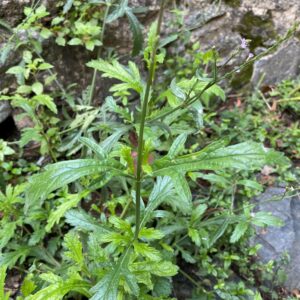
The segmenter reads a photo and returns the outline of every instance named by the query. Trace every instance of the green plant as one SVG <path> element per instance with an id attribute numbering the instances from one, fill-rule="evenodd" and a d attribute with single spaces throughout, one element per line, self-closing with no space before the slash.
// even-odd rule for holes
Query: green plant
<path id="1" fill-rule="evenodd" d="M 114 206 L 106 205 L 111 209 L 108 216 L 101 207 L 94 207 L 98 214 L 98 221 L 80 209 L 69 210 L 79 202 L 71 200 L 60 205 L 50 216 L 46 230 L 51 230 L 52 226 L 65 214 L 67 223 L 75 227 L 65 237 L 63 266 L 57 274 L 51 271 L 40 277 L 49 284 L 27 298 L 33 300 L 52 296 L 60 299 L 70 292 L 75 292 L 96 299 L 119 299 L 136 297 L 142 299 L 169 299 L 170 291 L 170 277 L 177 273 L 178 267 L 173 263 L 178 250 L 190 263 L 194 258 L 184 250 L 186 238 L 195 248 L 195 257 L 199 256 L 197 247 L 203 246 L 202 255 L 206 252 L 214 252 L 216 242 L 230 233 L 230 239 L 233 244 L 240 239 L 248 229 L 250 224 L 261 226 L 279 224 L 277 219 L 264 213 L 251 214 L 251 207 L 245 207 L 243 216 L 235 215 L 235 209 L 218 211 L 208 218 L 204 217 L 209 207 L 191 193 L 187 175 L 195 179 L 203 175 L 193 173 L 201 170 L 220 171 L 225 169 L 246 170 L 250 171 L 261 167 L 265 164 L 284 162 L 281 155 L 254 142 L 246 142 L 230 146 L 226 140 L 217 141 L 205 147 L 196 144 L 188 154 L 185 148 L 188 133 L 175 134 L 175 140 L 165 138 L 180 115 L 189 114 L 189 108 L 202 98 L 207 99 L 213 95 L 224 97 L 223 91 L 215 84 L 218 82 L 216 66 L 217 55 L 212 51 L 214 77 L 210 79 L 194 76 L 177 82 L 173 80 L 168 90 L 154 98 L 154 82 L 157 65 L 163 63 L 164 51 L 159 46 L 159 38 L 165 0 L 161 5 L 159 20 L 153 24 L 149 32 L 148 45 L 143 53 L 149 74 L 146 83 L 142 80 L 136 65 L 131 61 L 126 68 L 116 61 L 109 62 L 99 59 L 91 62 L 87 65 L 102 72 L 103 76 L 116 79 L 122 82 L 112 87 L 111 92 L 128 92 L 132 90 L 140 95 L 140 108 L 131 124 L 120 126 L 123 130 L 118 130 L 99 144 L 91 139 L 83 138 L 79 139 L 93 154 L 95 158 L 87 158 L 63 161 L 47 166 L 43 173 L 32 176 L 26 192 L 25 213 L 43 206 L 51 193 L 80 179 L 82 187 L 87 187 L 88 193 L 96 192 L 100 188 L 111 187 L 110 198 L 120 197 L 125 193 L 127 201 L 117 200 L 124 205 L 120 215 Z M 240 258 L 223 251 L 220 257 L 226 262 L 223 273 L 228 269 L 232 262 Z M 109 102 L 124 120 L 129 120 L 127 111 L 117 106 L 110 97 Z M 160 99 L 174 98 L 175 103 L 168 107 L 160 108 Z M 215 287 L 220 297 L 226 298 L 226 291 L 220 281 Z M 127 132 L 137 131 L 137 145 L 130 142 Z M 164 155 L 154 150 L 157 143 L 162 143 L 161 147 L 170 150 Z M 236 185 L 256 187 L 254 183 L 237 181 Z M 172 211 L 159 210 L 159 207 L 171 206 Z M 244 293 L 242 285 L 235 293 Z M 9 253 L 5 253 L 4 260 L 9 261 Z M 162 286 L 167 287 L 168 293 L 164 292 Z M 118 185 L 118 189 L 114 191 L 114 184 Z M 209 275 L 209 265 L 205 265 Z M 134 217 L 130 212 L 135 209 Z M 80 199 L 87 196 L 82 193 Z M 163 130 L 170 125 L 170 130 Z M 211 274 L 215 275 L 214 266 Z M 205 259 L 199 259 L 204 263 Z"/>
<path id="2" fill-rule="evenodd" d="M 253 226 L 281 226 L 281 221 L 265 212 L 253 213 L 254 205 L 247 200 L 262 191 L 263 183 L 258 180 L 256 175 L 266 164 L 278 171 L 287 169 L 288 162 L 282 155 L 263 146 L 267 132 L 262 120 L 251 110 L 241 121 L 239 109 L 222 116 L 220 125 L 215 125 L 219 112 L 212 109 L 225 100 L 225 91 L 217 84 L 262 56 L 250 59 L 237 69 L 221 75 L 225 65 L 218 67 L 219 58 L 215 48 L 203 53 L 196 43 L 188 53 L 194 62 L 188 64 L 177 54 L 177 64 L 169 56 L 164 47 L 182 36 L 178 32 L 159 42 L 164 5 L 166 1 L 162 1 L 159 20 L 150 27 L 147 44 L 143 54 L 148 75 L 146 81 L 140 68 L 131 60 L 125 67 L 113 55 L 101 60 L 105 25 L 127 14 L 135 34 L 134 55 L 141 49 L 141 32 L 127 1 L 86 1 L 58 1 L 58 15 L 53 18 L 50 27 L 44 24 L 43 17 L 48 16 L 45 8 L 36 6 L 26 10 L 26 19 L 18 29 L 33 29 L 45 39 L 55 37 L 58 44 L 79 44 L 90 50 L 98 46 L 98 58 L 88 63 L 94 72 L 91 84 L 79 97 L 72 96 L 72 88 L 65 90 L 57 80 L 51 66 L 45 62 L 41 55 L 42 42 L 20 41 L 16 37 L 19 47 L 26 45 L 20 65 L 10 68 L 7 73 L 15 74 L 19 84 L 16 90 L 2 97 L 23 109 L 34 122 L 30 134 L 22 133 L 21 149 L 27 140 L 36 138 L 41 144 L 42 155 L 51 150 L 53 159 L 70 155 L 72 159 L 47 165 L 42 173 L 34 174 L 39 168 L 25 161 L 3 162 L 5 187 L 0 195 L 0 230 L 1 248 L 0 265 L 6 266 L 0 270 L 0 296 L 3 289 L 6 267 L 26 273 L 17 300 L 60 299 L 67 297 L 96 299 L 153 299 L 166 300 L 175 297 L 172 279 L 176 274 L 189 280 L 194 286 L 192 299 L 244 299 L 249 296 L 257 300 L 262 299 L 259 292 L 252 291 L 256 284 L 255 271 L 267 268 L 252 261 L 260 246 L 249 247 L 247 240 L 253 232 Z M 117 82 L 110 87 L 111 96 L 107 97 L 101 107 L 93 107 L 93 92 L 98 71 Z M 50 91 L 50 86 L 42 80 L 44 76 L 59 88 L 59 93 Z M 54 104 L 59 96 L 69 104 L 67 108 Z M 158 82 L 155 75 L 161 69 L 167 80 Z M 267 52 L 271 51 L 290 36 L 290 32 Z M 4 155 L 13 154 L 4 142 Z M 274 267 L 270 263 L 265 276 L 272 273 Z M 179 11 L 177 23 L 183 25 Z M 57 113 L 63 122 L 57 121 Z M 239 124 L 232 130 L 232 124 Z"/>
<path id="3" fill-rule="evenodd" d="M 53 115 L 57 114 L 57 108 L 53 98 L 43 90 L 52 83 L 53 76 L 47 77 L 42 84 L 39 79 L 40 73 L 52 68 L 53 66 L 44 62 L 44 60 L 40 58 L 34 58 L 30 51 L 25 50 L 23 53 L 23 58 L 21 63 L 17 66 L 9 68 L 6 73 L 15 75 L 19 85 L 16 91 L 11 94 L 13 95 L 1 95 L 0 100 L 11 100 L 12 106 L 20 108 L 25 112 L 19 116 L 19 119 L 23 120 L 27 118 L 27 123 L 32 122 L 31 126 L 23 129 L 20 145 L 22 147 L 32 141 L 40 143 L 40 151 L 42 155 L 49 153 L 53 161 L 56 161 L 56 155 L 53 149 L 53 144 L 59 141 L 58 132 L 58 128 L 54 126 L 60 121 Z M 48 124 L 52 125 L 51 128 L 47 128 Z M 45 107 L 51 114 L 44 110 Z"/>

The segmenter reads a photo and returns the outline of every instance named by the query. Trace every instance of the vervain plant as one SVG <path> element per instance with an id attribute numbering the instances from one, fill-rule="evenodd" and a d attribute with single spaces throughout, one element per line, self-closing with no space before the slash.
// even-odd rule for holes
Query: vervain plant
<path id="1" fill-rule="evenodd" d="M 25 200 L 19 197 L 23 190 L 8 187 L 5 195 L 1 194 L 0 200 L 5 204 L 7 219 L 14 217 L 14 205 L 24 205 L 24 216 L 17 216 L 13 226 L 9 228 L 11 238 L 16 227 L 39 220 L 44 220 L 46 212 L 41 210 L 58 189 L 64 188 L 62 201 L 49 215 L 45 229 L 49 233 L 64 215 L 72 229 L 64 236 L 62 263 L 53 258 L 56 247 L 49 242 L 47 249 L 35 246 L 44 236 L 44 230 L 31 241 L 31 245 L 17 248 L 15 244 L 0 257 L 0 264 L 11 267 L 19 260 L 24 261 L 26 257 L 41 257 L 41 261 L 51 261 L 51 267 L 43 265 L 37 288 L 31 275 L 27 276 L 22 285 L 20 299 L 32 300 L 49 299 L 62 299 L 67 295 L 82 295 L 92 300 L 151 299 L 170 299 L 171 289 L 170 278 L 177 274 L 176 255 L 180 254 L 185 260 L 194 263 L 194 258 L 185 250 L 187 237 L 191 240 L 199 256 L 204 257 L 230 227 L 234 227 L 229 237 L 231 243 L 237 242 L 253 224 L 260 226 L 279 224 L 278 220 L 267 213 L 251 213 L 251 206 L 247 207 L 243 216 L 237 215 L 234 205 L 225 212 L 212 214 L 208 209 L 208 205 L 191 192 L 190 186 L 201 176 L 221 181 L 220 176 L 211 173 L 231 169 L 237 171 L 257 170 L 265 165 L 285 163 L 281 154 L 267 149 L 262 145 L 250 141 L 228 146 L 228 140 L 224 138 L 200 149 L 197 143 L 186 148 L 188 135 L 197 140 L 193 130 L 180 129 L 175 119 L 193 113 L 195 122 L 202 118 L 202 100 L 214 97 L 225 98 L 224 91 L 216 84 L 252 62 L 257 58 L 250 58 L 241 67 L 219 77 L 217 64 L 218 56 L 215 50 L 209 52 L 211 64 L 212 78 L 201 76 L 197 69 L 190 77 L 177 82 L 173 78 L 169 88 L 161 93 L 156 88 L 155 75 L 159 64 L 163 64 L 165 52 L 163 48 L 164 42 L 159 40 L 166 0 L 161 0 L 158 20 L 150 27 L 147 46 L 144 51 L 144 59 L 148 72 L 146 81 L 144 81 L 136 64 L 130 61 L 126 67 L 115 60 L 107 61 L 99 58 L 88 63 L 89 67 L 93 68 L 103 76 L 121 81 L 110 88 L 115 98 L 131 94 L 138 95 L 139 102 L 124 107 L 113 97 L 107 97 L 104 106 L 115 113 L 120 121 L 114 132 L 99 143 L 92 138 L 81 137 L 80 142 L 89 149 L 93 157 L 63 161 L 46 166 L 44 172 L 31 177 L 25 189 Z M 106 205 L 108 211 L 94 204 L 92 208 L 98 219 L 81 209 L 75 208 L 82 199 L 94 196 L 101 189 L 101 198 L 110 200 Z M 223 252 L 226 268 L 237 258 Z M 291 31 L 267 52 L 272 50 L 291 35 Z M 4 267 L 0 272 L 0 285 L 5 273 Z M 66 193 L 67 185 L 77 193 Z M 41 87 L 36 85 L 34 89 L 39 94 Z M 172 210 L 162 210 L 166 206 L 170 206 Z M 106 119 L 112 115 L 103 113 Z M 209 174 L 199 174 L 202 170 Z"/>

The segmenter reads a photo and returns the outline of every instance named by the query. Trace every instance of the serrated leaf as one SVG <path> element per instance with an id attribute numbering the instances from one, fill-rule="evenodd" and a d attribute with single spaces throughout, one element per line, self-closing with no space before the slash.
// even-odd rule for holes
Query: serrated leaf
<path id="1" fill-rule="evenodd" d="M 119 217 L 115 216 L 111 216 L 109 219 L 109 221 L 115 228 L 120 230 L 123 231 L 132 232 L 130 223 L 128 221 L 124 220 Z"/>
<path id="2" fill-rule="evenodd" d="M 225 168 L 244 169 L 257 169 L 264 165 L 268 157 L 268 151 L 262 145 L 252 142 L 243 143 L 227 147 L 214 149 L 210 146 L 198 152 L 176 158 L 172 160 L 165 158 L 156 161 L 153 165 L 153 175 L 156 176 L 168 175 L 174 171 L 181 172 L 186 172 L 204 170 L 221 170 Z"/>
<path id="3" fill-rule="evenodd" d="M 167 297 L 171 295 L 173 289 L 171 280 L 169 278 L 159 277 L 155 279 L 153 291 L 153 295 L 157 297 L 161 297 L 162 296 Z"/>
<path id="4" fill-rule="evenodd" d="M 129 271 L 128 269 L 125 269 L 125 271 L 123 271 L 125 279 L 126 284 L 127 284 L 130 289 L 130 291 L 133 295 L 138 296 L 140 290 L 138 285 L 136 276 Z"/>
<path id="5" fill-rule="evenodd" d="M 37 128 L 26 128 L 22 131 L 22 135 L 20 140 L 19 141 L 19 145 L 22 147 L 29 143 L 31 141 L 42 142 L 43 138 L 43 137 Z"/>
<path id="6" fill-rule="evenodd" d="M 126 271 L 128 264 L 129 257 L 130 257 L 131 250 L 128 246 L 123 254 L 118 260 L 111 270 L 107 272 L 105 276 L 94 286 L 91 288 L 90 292 L 94 294 L 90 300 L 117 300 L 118 288 L 120 279 L 122 272 Z"/>
<path id="7" fill-rule="evenodd" d="M 136 91 L 141 94 L 143 90 L 144 85 L 139 74 L 140 73 L 133 72 L 127 69 L 118 62 L 119 61 L 114 60 L 110 63 L 101 59 L 97 59 L 99 60 L 93 60 L 88 63 L 87 64 L 88 67 L 94 68 L 98 70 L 99 71 L 103 72 L 103 77 L 114 78 L 126 83 L 126 85 L 115 85 L 119 90 L 122 86 L 122 90 L 132 89 Z M 135 63 L 130 62 L 131 66 Z M 137 70 L 137 68 L 134 69 Z"/>
<path id="8" fill-rule="evenodd" d="M 214 95 L 220 97 L 224 102 L 225 98 L 225 93 L 223 89 L 219 86 L 216 84 L 213 85 L 209 88 L 205 90 L 206 86 L 207 86 L 207 80 L 202 80 L 202 81 L 194 77 L 194 78 L 187 80 L 188 79 L 183 80 L 180 82 L 178 82 L 178 86 L 188 92 L 193 91 L 192 95 L 202 94 L 202 96 L 203 100 L 207 103 L 212 95 Z M 204 89 L 205 91 L 203 92 Z"/>
<path id="9" fill-rule="evenodd" d="M 4 65 L 9 57 L 10 53 L 12 53 L 14 49 L 14 44 L 8 42 L 8 43 L 4 45 L 1 49 L 0 54 L 0 66 Z"/>
<path id="10" fill-rule="evenodd" d="M 64 244 L 68 251 L 64 252 L 64 256 L 68 259 L 76 263 L 80 266 L 82 266 L 84 262 L 84 259 L 82 249 L 82 244 L 80 240 L 78 235 L 74 232 L 70 232 L 64 236 Z"/>
<path id="11" fill-rule="evenodd" d="M 254 214 L 254 215 L 252 218 L 252 223 L 258 226 L 266 226 L 264 225 L 271 226 L 279 227 L 283 226 L 283 223 L 281 219 L 272 215 L 271 213 L 262 211 Z"/>
<path id="12" fill-rule="evenodd" d="M 119 129 L 118 129 L 112 134 L 103 141 L 100 144 L 100 146 L 103 150 L 105 154 L 107 154 L 112 150 L 115 145 L 123 135 L 127 132 L 129 128 L 128 127 L 124 127 Z"/>
<path id="13" fill-rule="evenodd" d="M 235 228 L 230 238 L 230 243 L 234 243 L 238 241 L 246 232 L 249 226 L 249 223 L 247 222 L 240 222 Z"/>
<path id="14" fill-rule="evenodd" d="M 31 99 L 33 100 L 37 102 L 37 103 L 41 105 L 45 105 L 49 110 L 56 114 L 58 113 L 57 108 L 53 98 L 51 96 L 44 94 L 37 94 Z M 40 92 L 40 89 L 36 89 L 37 92 Z"/>
<path id="15" fill-rule="evenodd" d="M 39 70 L 47 70 L 53 68 L 53 65 L 52 65 L 48 63 L 41 63 L 38 67 Z"/>
<path id="16" fill-rule="evenodd" d="M 176 275 L 178 271 L 178 267 L 170 262 L 168 261 L 153 262 L 147 261 L 143 261 L 145 262 L 136 262 L 131 264 L 130 266 L 130 270 L 134 272 L 148 272 L 154 275 L 164 277 L 170 277 Z"/>
<path id="17" fill-rule="evenodd" d="M 68 44 L 71 45 L 81 45 L 83 43 L 81 39 L 77 38 L 72 38 L 69 42 L 68 40 Z"/>
<path id="18" fill-rule="evenodd" d="M 62 36 L 58 36 L 55 40 L 56 43 L 61 46 L 65 46 L 66 45 L 66 41 L 64 37 Z"/>
<path id="19" fill-rule="evenodd" d="M 106 161 L 108 160 L 101 161 L 93 159 L 78 159 L 76 160 L 64 161 L 53 164 L 46 167 L 44 172 L 38 174 L 31 177 L 29 183 L 26 193 L 26 198 L 25 207 L 26 211 L 30 206 L 37 204 L 39 200 L 42 201 L 46 199 L 47 195 L 53 191 L 79 179 L 85 176 L 98 174 L 112 170 L 120 172 L 120 170 L 114 168 L 115 163 L 112 161 Z"/>
<path id="20" fill-rule="evenodd" d="M 92 231 L 100 233 L 109 233 L 111 230 L 106 226 L 102 224 L 100 224 L 91 216 L 84 211 L 82 210 L 71 210 L 66 213 L 65 217 L 66 219 L 66 223 L 67 223 L 73 226 L 78 230 L 87 231 Z"/>
<path id="21" fill-rule="evenodd" d="M 82 192 L 84 193 L 76 194 L 70 194 L 66 197 L 65 202 L 59 205 L 56 209 L 51 211 L 50 215 L 47 221 L 47 224 L 45 228 L 46 232 L 50 232 L 50 231 L 54 225 L 54 224 L 58 224 L 59 220 L 64 216 L 67 211 L 74 207 L 78 204 L 80 200 L 88 194 L 88 192 Z"/>
<path id="22" fill-rule="evenodd" d="M 160 231 L 156 229 L 152 228 L 145 228 L 145 227 L 141 229 L 139 233 L 139 238 L 149 240 L 153 240 L 160 239 L 164 237 L 164 234 Z"/>
<path id="23" fill-rule="evenodd" d="M 197 230 L 193 228 L 189 228 L 188 231 L 188 235 L 195 244 L 199 247 L 200 247 L 201 243 L 200 235 L 199 234 Z"/>
<path id="24" fill-rule="evenodd" d="M 237 182 L 237 183 L 249 188 L 256 189 L 254 190 L 262 191 L 263 189 L 262 185 L 255 181 L 247 179 L 243 179 L 245 180 L 241 180 Z"/>
<path id="25" fill-rule="evenodd" d="M 22 94 L 30 94 L 32 90 L 32 87 L 27 85 L 22 85 L 18 87 L 16 92 Z"/>
<path id="26" fill-rule="evenodd" d="M 159 251 L 145 243 L 135 242 L 133 243 L 134 247 L 135 253 L 140 255 L 146 258 L 151 261 L 161 261 L 162 258 Z"/>
<path id="27" fill-rule="evenodd" d="M 46 28 L 43 28 L 40 33 L 41 37 L 45 38 L 43 39 L 48 39 L 51 35 L 52 37 L 52 31 Z"/>
<path id="28" fill-rule="evenodd" d="M 21 261 L 19 262 L 24 262 L 25 259 L 29 254 L 32 249 L 32 247 L 26 246 L 18 246 L 18 249 L 14 250 L 13 251 L 1 254 L 0 259 L 0 265 L 3 266 L 10 268 L 14 266 L 17 262 L 19 260 Z"/>
<path id="29" fill-rule="evenodd" d="M 61 277 L 48 286 L 40 290 L 36 293 L 33 295 L 27 297 L 26 300 L 62 300 L 69 292 L 73 291 L 83 295 L 89 298 L 90 296 L 88 289 L 90 288 L 90 284 L 84 280 L 80 279 L 80 275 L 73 278 L 68 278 L 67 280 L 63 280 Z M 47 277 L 49 277 L 49 274 L 47 274 Z"/>

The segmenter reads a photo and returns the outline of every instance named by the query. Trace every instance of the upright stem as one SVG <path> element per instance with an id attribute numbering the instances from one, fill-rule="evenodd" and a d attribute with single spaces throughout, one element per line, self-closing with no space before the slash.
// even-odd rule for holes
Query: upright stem
<path id="1" fill-rule="evenodd" d="M 137 167 L 136 174 L 136 220 L 135 239 L 138 239 L 138 235 L 140 230 L 140 217 L 141 195 L 141 186 L 142 172 L 142 168 L 144 145 L 144 130 L 148 104 L 150 95 L 150 91 L 153 83 L 155 73 L 156 57 L 156 53 L 158 46 L 161 27 L 163 15 L 164 8 L 166 0 L 162 0 L 161 2 L 157 27 L 156 36 L 156 40 L 153 47 L 151 57 L 151 61 L 146 87 L 144 98 L 142 101 L 142 108 L 140 124 L 139 130 L 138 145 Z"/>
<path id="2" fill-rule="evenodd" d="M 94 95 L 95 88 L 97 76 L 97 69 L 94 69 L 94 71 L 91 86 L 89 96 L 88 105 L 90 106 L 92 103 Z M 110 9 L 111 3 L 109 2 L 106 7 L 103 21 L 101 34 L 100 38 L 100 42 L 103 44 L 105 30 L 106 28 L 106 22 L 108 14 Z M 98 59 L 100 58 L 102 50 L 102 45 L 100 45 L 98 49 L 97 58 Z"/>

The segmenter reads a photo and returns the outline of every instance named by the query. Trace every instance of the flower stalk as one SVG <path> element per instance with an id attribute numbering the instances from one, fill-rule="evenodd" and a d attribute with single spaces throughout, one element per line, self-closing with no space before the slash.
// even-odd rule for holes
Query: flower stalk
<path id="1" fill-rule="evenodd" d="M 136 211 L 135 216 L 136 214 L 136 223 L 135 234 L 134 239 L 137 240 L 139 235 L 141 218 L 140 216 L 141 200 L 141 195 L 142 173 L 142 164 L 144 156 L 144 131 L 148 105 L 149 101 L 151 88 L 153 84 L 155 75 L 156 58 L 156 54 L 158 47 L 161 28 L 163 17 L 163 13 L 166 1 L 167 0 L 162 0 L 160 6 L 159 15 L 156 32 L 156 39 L 152 49 L 150 66 L 147 80 L 145 92 L 144 96 L 142 100 L 142 107 L 140 123 L 139 130 L 137 158 L 136 180 L 136 201 L 135 205 Z"/>

